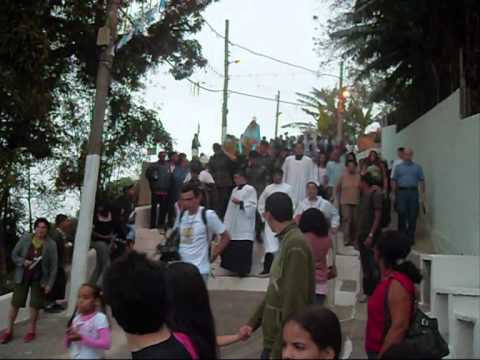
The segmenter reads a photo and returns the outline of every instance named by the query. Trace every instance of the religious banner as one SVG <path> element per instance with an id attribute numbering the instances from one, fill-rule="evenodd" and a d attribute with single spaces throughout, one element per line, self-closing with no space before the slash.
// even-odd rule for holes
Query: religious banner
<path id="1" fill-rule="evenodd" d="M 260 141 L 261 141 L 260 128 L 256 121 L 255 116 L 246 129 L 241 138 L 242 145 L 244 154 L 249 154 L 251 150 L 256 150 L 256 148 Z"/>

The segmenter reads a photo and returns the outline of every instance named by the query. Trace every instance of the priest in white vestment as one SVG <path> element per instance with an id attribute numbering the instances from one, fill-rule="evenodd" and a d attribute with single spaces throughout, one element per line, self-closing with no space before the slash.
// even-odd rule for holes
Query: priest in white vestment
<path id="1" fill-rule="evenodd" d="M 282 169 L 284 173 L 283 177 L 283 181 L 292 187 L 292 195 L 294 202 L 294 209 L 306 196 L 306 183 L 315 179 L 315 165 L 311 158 L 304 155 L 304 146 L 301 142 L 294 145 L 294 155 L 287 157 L 284 162 Z"/>
<path id="2" fill-rule="evenodd" d="M 276 253 L 279 249 L 279 241 L 275 234 L 263 217 L 265 210 L 265 204 L 268 197 L 273 194 L 279 192 L 289 195 L 293 204 L 292 189 L 290 185 L 282 181 L 283 176 L 283 172 L 280 168 L 273 171 L 273 183 L 267 186 L 260 196 L 258 204 L 258 211 L 260 214 L 262 220 L 265 224 L 263 236 L 264 250 L 265 250 L 264 267 L 263 271 L 258 275 L 262 276 L 266 276 L 270 273 L 270 269 Z"/>
<path id="3" fill-rule="evenodd" d="M 224 221 L 226 227 L 231 237 L 230 243 L 222 254 L 221 268 L 222 267 L 241 277 L 247 276 L 251 270 L 253 250 L 253 243 L 255 239 L 255 228 L 257 205 L 257 194 L 255 188 L 247 183 L 246 175 L 244 171 L 238 171 L 233 178 L 236 185 L 232 192 L 228 205 Z"/>

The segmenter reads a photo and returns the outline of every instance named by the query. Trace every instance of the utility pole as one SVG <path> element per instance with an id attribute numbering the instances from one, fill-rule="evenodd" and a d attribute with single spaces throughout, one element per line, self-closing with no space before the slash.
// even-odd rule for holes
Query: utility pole
<path id="1" fill-rule="evenodd" d="M 280 112 L 280 91 L 277 92 L 276 101 L 277 101 L 276 106 L 276 112 L 275 129 L 275 139 L 277 139 L 278 135 L 278 131 Z"/>
<path id="2" fill-rule="evenodd" d="M 225 52 L 224 75 L 224 83 L 223 96 L 222 117 L 221 140 L 223 144 L 225 140 L 227 132 L 227 126 L 228 104 L 228 96 L 229 74 L 229 63 L 230 65 L 229 58 L 229 21 L 228 18 L 225 22 Z"/>
<path id="3" fill-rule="evenodd" d="M 338 96 L 337 117 L 337 142 L 339 146 L 342 143 L 343 139 L 343 126 L 345 107 L 345 99 L 343 93 L 344 89 L 343 88 L 344 66 L 344 62 L 343 60 L 340 64 L 339 90 Z"/>
<path id="4" fill-rule="evenodd" d="M 90 132 L 81 199 L 80 213 L 75 240 L 71 276 L 68 309 L 68 313 L 73 312 L 77 299 L 77 293 L 81 284 L 85 282 L 87 273 L 88 252 L 90 244 L 97 186 L 100 164 L 102 137 L 108 92 L 111 82 L 111 70 L 113 65 L 115 46 L 115 42 L 117 38 L 118 11 L 123 0 L 110 0 L 108 3 L 106 24 L 98 31 L 97 45 L 102 47 L 99 60 L 96 85 L 96 92 L 94 114 Z"/>

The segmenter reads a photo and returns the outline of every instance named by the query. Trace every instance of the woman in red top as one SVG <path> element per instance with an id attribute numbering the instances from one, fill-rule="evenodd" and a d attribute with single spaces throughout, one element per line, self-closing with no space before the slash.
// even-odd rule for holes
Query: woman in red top
<path id="1" fill-rule="evenodd" d="M 413 317 L 415 294 L 415 284 L 420 283 L 422 277 L 417 267 L 411 262 L 405 260 L 411 250 L 408 238 L 396 231 L 385 231 L 377 243 L 374 250 L 375 260 L 380 268 L 381 279 L 368 301 L 368 316 L 366 332 L 365 347 L 369 359 L 381 358 L 389 348 L 403 340 Z"/>

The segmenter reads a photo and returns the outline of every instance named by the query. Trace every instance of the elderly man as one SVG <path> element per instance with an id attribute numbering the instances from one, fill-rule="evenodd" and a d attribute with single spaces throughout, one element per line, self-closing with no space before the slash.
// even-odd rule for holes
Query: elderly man
<path id="1" fill-rule="evenodd" d="M 398 164 L 395 169 L 392 178 L 392 203 L 396 203 L 398 215 L 398 230 L 408 236 L 413 245 L 415 239 L 416 225 L 419 209 L 419 188 L 423 200 L 425 193 L 425 179 L 422 167 L 411 160 L 414 153 L 412 149 L 405 149 L 402 163 Z"/>

